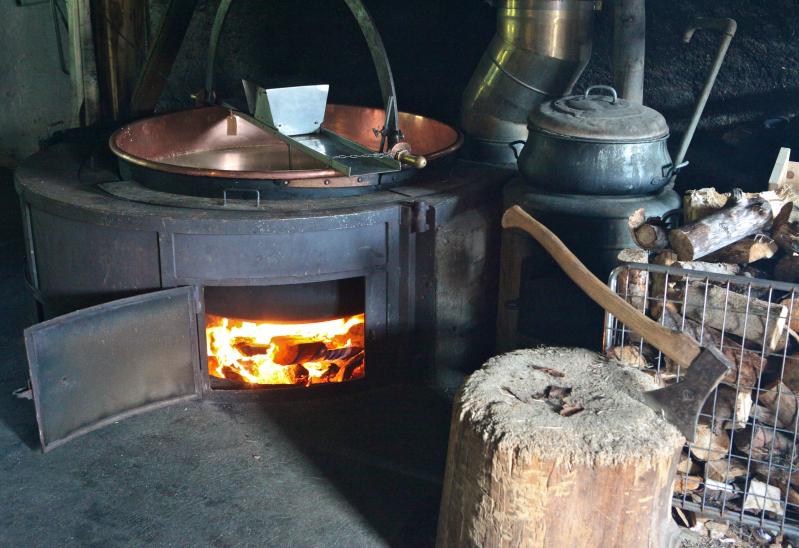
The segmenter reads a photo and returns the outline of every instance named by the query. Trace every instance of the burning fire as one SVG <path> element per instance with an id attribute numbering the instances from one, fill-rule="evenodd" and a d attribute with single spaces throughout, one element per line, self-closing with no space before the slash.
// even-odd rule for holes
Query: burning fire
<path id="1" fill-rule="evenodd" d="M 206 316 L 206 333 L 209 373 L 216 377 L 256 384 L 283 384 L 306 385 L 335 382 L 343 382 L 363 377 L 365 373 L 364 354 L 364 314 L 326 321 L 307 323 L 285 323 L 251 322 L 210 315 Z"/>

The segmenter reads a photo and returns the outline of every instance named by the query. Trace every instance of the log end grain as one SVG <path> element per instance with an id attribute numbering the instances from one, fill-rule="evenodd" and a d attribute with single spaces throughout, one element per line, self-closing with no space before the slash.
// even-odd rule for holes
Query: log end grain
<path id="1" fill-rule="evenodd" d="M 674 229 L 669 234 L 669 241 L 671 249 L 676 252 L 677 256 L 680 261 L 691 261 L 695 259 L 695 255 L 693 245 L 691 239 L 684 232 Z"/>
<path id="2" fill-rule="evenodd" d="M 579 465 L 612 465 L 642 456 L 642 451 L 657 456 L 671 455 L 682 439 L 680 432 L 642 401 L 642 392 L 658 388 L 657 384 L 646 374 L 585 349 L 545 347 L 520 350 L 492 358 L 482 368 L 467 379 L 457 399 L 461 422 L 470 422 L 475 430 L 483 432 L 503 445 L 513 446 L 518 453 L 527 453 L 531 457 L 548 455 Z M 569 387 L 569 404 L 581 406 L 584 410 L 569 417 L 561 416 L 545 397 L 547 388 L 552 386 Z M 564 376 L 553 376 L 553 370 Z"/>

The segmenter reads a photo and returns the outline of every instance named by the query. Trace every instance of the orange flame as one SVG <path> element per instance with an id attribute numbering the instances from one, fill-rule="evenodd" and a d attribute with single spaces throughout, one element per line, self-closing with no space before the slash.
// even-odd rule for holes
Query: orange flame
<path id="1" fill-rule="evenodd" d="M 365 376 L 364 353 L 364 314 L 326 321 L 303 323 L 285 323 L 251 322 L 208 314 L 206 318 L 206 334 L 209 372 L 212 376 L 256 384 L 288 384 L 308 386 L 314 384 L 349 381 Z"/>

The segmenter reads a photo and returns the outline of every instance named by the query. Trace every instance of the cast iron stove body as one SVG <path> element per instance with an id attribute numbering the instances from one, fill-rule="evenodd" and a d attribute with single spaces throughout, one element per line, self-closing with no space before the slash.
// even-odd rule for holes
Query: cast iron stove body
<path id="1" fill-rule="evenodd" d="M 228 398 L 254 394 L 270 398 L 337 392 L 379 383 L 418 381 L 428 377 L 450 388 L 492 353 L 501 188 L 509 172 L 453 160 L 462 140 L 457 131 L 435 120 L 398 111 L 392 76 L 380 37 L 360 0 L 344 0 L 361 28 L 372 55 L 385 104 L 383 109 L 325 104 L 327 85 L 266 89 L 244 81 L 249 114 L 216 97 L 213 85 L 214 54 L 231 0 L 221 1 L 211 34 L 204 106 L 133 122 L 116 131 L 107 144 L 116 157 L 103 162 L 104 142 L 62 143 L 30 158 L 14 175 L 23 213 L 30 287 L 45 321 L 25 331 L 32 387 L 42 445 L 46 450 L 121 417 L 189 398 Z"/>
<path id="2" fill-rule="evenodd" d="M 274 398 L 280 390 L 214 389 L 208 370 L 205 334 L 206 292 L 227 288 L 324 287 L 322 301 L 333 307 L 353 302 L 345 296 L 359 286 L 365 319 L 366 375 L 359 385 L 435 378 L 448 387 L 457 383 L 462 373 L 477 366 L 492 352 L 501 187 L 508 173 L 464 162 L 420 173 L 409 185 L 352 196 L 255 202 L 251 199 L 217 199 L 157 193 L 132 181 L 108 181 L 109 173 L 90 169 L 86 147 L 62 143 L 32 157 L 14 175 L 22 206 L 30 282 L 43 318 L 55 318 L 28 330 L 27 339 L 42 442 L 47 448 L 130 413 L 191 397 L 226 398 L 255 393 Z M 344 389 L 346 384 L 295 388 L 292 392 Z M 303 299 L 289 298 L 298 304 L 293 320 L 303 316 Z"/>

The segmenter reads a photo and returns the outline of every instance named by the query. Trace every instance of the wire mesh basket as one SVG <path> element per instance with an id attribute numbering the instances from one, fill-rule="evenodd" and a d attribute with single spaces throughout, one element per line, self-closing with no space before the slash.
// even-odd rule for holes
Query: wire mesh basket
<path id="1" fill-rule="evenodd" d="M 799 426 L 799 328 L 798 285 L 648 264 L 628 264 L 613 270 L 609 283 L 611 288 L 638 309 L 668 327 L 688 333 L 702 344 L 719 348 L 735 365 L 706 403 L 700 416 L 696 440 L 685 445 L 678 468 L 673 505 L 700 515 L 763 528 L 773 532 L 799 536 L 799 455 L 797 449 L 797 430 Z M 608 355 L 648 372 L 664 385 L 677 382 L 685 371 L 608 313 L 605 324 L 604 349 Z"/>

